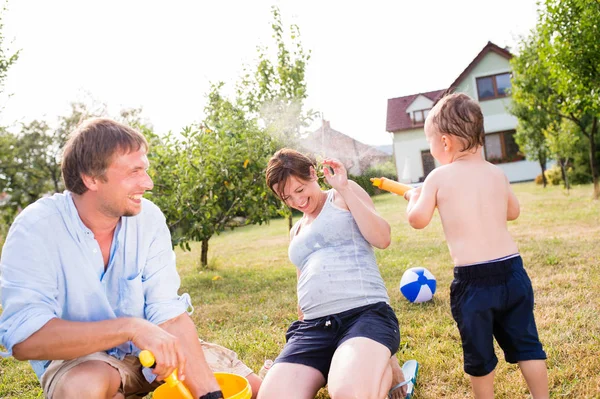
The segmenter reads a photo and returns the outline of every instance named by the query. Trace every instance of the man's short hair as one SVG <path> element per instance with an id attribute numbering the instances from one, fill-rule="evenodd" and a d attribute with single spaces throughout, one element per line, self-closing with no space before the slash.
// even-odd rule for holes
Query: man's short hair
<path id="1" fill-rule="evenodd" d="M 82 179 L 83 175 L 104 179 L 105 173 L 115 153 L 127 153 L 143 149 L 148 152 L 148 143 L 143 135 L 134 129 L 112 120 L 103 118 L 91 118 L 80 124 L 71 135 L 64 148 L 61 169 L 66 189 L 80 195 L 88 190 Z"/>

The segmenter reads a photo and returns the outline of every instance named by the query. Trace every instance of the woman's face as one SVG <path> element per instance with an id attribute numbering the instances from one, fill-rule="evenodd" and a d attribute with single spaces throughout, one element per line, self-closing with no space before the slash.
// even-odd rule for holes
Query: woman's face
<path id="1" fill-rule="evenodd" d="M 310 214 L 317 211 L 322 202 L 322 196 L 323 194 L 317 182 L 316 174 L 313 168 L 311 168 L 311 180 L 307 181 L 291 175 L 285 183 L 283 193 L 281 193 L 281 198 L 287 205 L 304 213 Z M 277 193 L 279 192 L 277 183 L 273 187 Z"/>

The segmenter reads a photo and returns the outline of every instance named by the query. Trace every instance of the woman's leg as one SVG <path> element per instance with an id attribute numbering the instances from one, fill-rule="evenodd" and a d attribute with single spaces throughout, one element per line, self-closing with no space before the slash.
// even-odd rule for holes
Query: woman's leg
<path id="1" fill-rule="evenodd" d="M 320 388 L 324 386 L 325 380 L 321 372 L 312 367 L 300 364 L 290 363 L 276 363 L 270 369 L 260 387 L 258 395 L 258 399 L 279 399 L 283 398 L 290 399 L 313 399 Z"/>
<path id="2" fill-rule="evenodd" d="M 392 378 L 392 372 L 390 364 L 390 351 L 386 346 L 371 339 L 362 337 L 356 337 L 346 341 L 337 349 L 333 357 L 328 379 L 328 390 L 332 399 L 382 399 L 386 396 L 391 386 Z"/>

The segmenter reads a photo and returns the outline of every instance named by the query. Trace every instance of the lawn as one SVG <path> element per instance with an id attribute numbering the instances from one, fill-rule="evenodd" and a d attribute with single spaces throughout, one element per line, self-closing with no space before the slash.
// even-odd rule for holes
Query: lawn
<path id="1" fill-rule="evenodd" d="M 535 314 L 541 339 L 547 353 L 551 398 L 600 398 L 600 319 L 598 315 L 600 300 L 600 202 L 591 200 L 592 189 L 590 185 L 575 188 L 568 194 L 559 187 L 542 188 L 531 183 L 513 185 L 521 204 L 521 217 L 508 226 L 519 246 L 534 287 L 536 298 Z M 210 240 L 209 269 L 198 271 L 199 246 L 193 246 L 191 253 L 177 250 L 178 267 L 182 277 L 182 292 L 189 292 L 195 303 L 194 319 L 201 337 L 234 349 L 249 366 L 258 370 L 266 358 L 274 358 L 284 344 L 284 332 L 296 315 L 295 270 L 287 258 L 287 226 L 284 220 L 276 220 L 267 225 L 246 227 L 224 233 Z M 392 226 L 392 243 L 388 249 L 376 252 L 381 271 L 400 322 L 402 337 L 398 358 L 402 361 L 413 358 L 421 363 L 415 399 L 460 398 L 471 396 L 469 382 L 462 370 L 462 355 L 458 331 L 450 314 L 449 288 L 452 277 L 452 266 L 437 214 L 430 226 L 420 231 L 412 230 L 406 223 L 405 211 L 406 203 L 401 197 L 385 194 L 374 198 L 377 208 Z M 38 382 L 28 364 L 10 359 L 0 360 L 0 398 L 41 398 Z M 438 279 L 438 289 L 432 301 L 422 304 L 410 304 L 400 294 L 398 287 L 403 270 L 414 266 L 426 266 Z M 527 398 L 529 393 L 517 367 L 504 362 L 501 353 L 497 351 L 500 361 L 496 374 L 496 398 Z M 328 398 L 325 389 L 317 398 Z"/>

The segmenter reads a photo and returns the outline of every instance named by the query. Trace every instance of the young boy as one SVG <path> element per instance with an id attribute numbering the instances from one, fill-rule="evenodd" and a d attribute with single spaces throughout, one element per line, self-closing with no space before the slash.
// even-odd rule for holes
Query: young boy
<path id="1" fill-rule="evenodd" d="M 507 229 L 507 220 L 515 220 L 520 214 L 519 204 L 502 170 L 483 159 L 482 150 L 484 140 L 483 117 L 479 104 L 465 94 L 455 93 L 442 98 L 429 113 L 424 128 L 432 156 L 442 165 L 427 176 L 422 187 L 408 191 L 404 196 L 409 201 L 407 209 L 408 221 L 413 228 L 422 229 L 428 225 L 437 206 L 440 215 L 448 247 L 454 263 L 454 280 L 451 286 L 451 310 L 460 332 L 464 356 L 464 370 L 470 377 L 475 398 L 493 398 L 493 372 L 497 362 L 492 341 L 494 336 L 504 352 L 506 362 L 518 363 L 534 399 L 548 398 L 548 380 L 545 361 L 546 357 L 539 339 L 533 313 L 534 298 L 531 282 L 525 270 L 516 245 Z"/>

